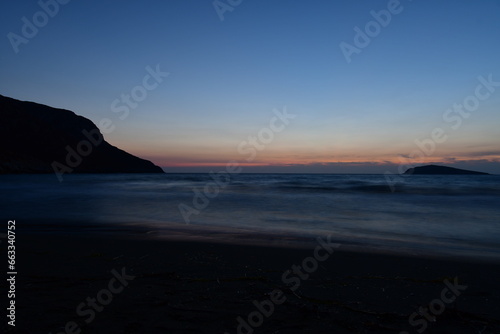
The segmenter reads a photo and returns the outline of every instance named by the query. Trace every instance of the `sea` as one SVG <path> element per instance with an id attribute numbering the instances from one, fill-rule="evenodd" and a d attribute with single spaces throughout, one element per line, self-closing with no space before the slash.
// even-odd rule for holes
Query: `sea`
<path id="1" fill-rule="evenodd" d="M 206 174 L 68 174 L 60 183 L 55 175 L 0 175 L 0 217 L 1 221 L 15 220 L 19 230 L 28 233 L 108 233 L 140 238 L 158 238 L 299 247 L 315 244 L 318 237 L 327 238 L 347 249 L 423 255 L 447 255 L 500 260 L 500 175 L 402 175 L 388 182 L 386 175 L 312 174 Z"/>

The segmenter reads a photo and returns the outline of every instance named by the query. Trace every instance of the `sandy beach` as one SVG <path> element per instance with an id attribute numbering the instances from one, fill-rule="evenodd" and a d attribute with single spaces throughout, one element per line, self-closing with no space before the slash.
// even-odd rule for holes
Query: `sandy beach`
<path id="1" fill-rule="evenodd" d="M 500 264 L 456 259 L 407 257 L 370 253 L 346 252 L 341 248 L 329 247 L 326 238 L 323 246 L 298 249 L 185 241 L 170 241 L 145 238 L 91 234 L 31 234 L 20 231 L 17 236 L 16 333 L 312 333 L 461 333 L 500 333 L 500 293 L 497 287 Z"/>

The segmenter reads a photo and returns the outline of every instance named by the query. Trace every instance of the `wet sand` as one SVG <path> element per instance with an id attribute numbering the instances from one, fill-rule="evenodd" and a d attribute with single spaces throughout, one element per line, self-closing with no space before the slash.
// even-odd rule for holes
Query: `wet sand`
<path id="1" fill-rule="evenodd" d="M 342 249 L 316 246 L 298 249 L 185 241 L 172 241 L 97 234 L 31 234 L 20 231 L 17 236 L 16 333 L 270 333 L 419 333 L 500 333 L 500 292 L 499 288 L 500 264 L 466 259 L 425 258 L 371 253 L 349 252 Z M 298 265 L 295 272 L 286 272 Z"/>

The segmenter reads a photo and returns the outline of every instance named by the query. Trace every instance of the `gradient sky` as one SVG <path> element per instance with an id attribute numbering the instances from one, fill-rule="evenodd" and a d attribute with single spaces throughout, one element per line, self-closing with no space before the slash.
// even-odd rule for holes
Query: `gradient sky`
<path id="1" fill-rule="evenodd" d="M 104 136 L 110 143 L 138 156 L 149 159 L 170 171 L 201 171 L 216 170 L 231 160 L 242 162 L 247 172 L 332 172 L 373 173 L 396 172 L 418 148 L 415 140 L 430 140 L 433 129 L 441 128 L 447 140 L 435 144 L 435 150 L 409 160 L 416 164 L 433 162 L 500 174 L 500 86 L 480 89 L 481 94 L 489 93 L 458 126 L 458 113 L 447 114 L 456 121 L 446 121 L 442 116 L 454 105 L 472 101 L 481 76 L 500 83 L 500 0 L 456 1 L 402 0 L 387 25 L 372 33 L 369 44 L 352 55 L 348 64 L 340 47 L 342 41 L 355 46 L 355 26 L 364 31 L 367 23 L 374 20 L 371 11 L 387 10 L 390 1 L 294 1 L 244 0 L 220 19 L 211 1 L 178 0 L 146 1 L 73 0 L 59 7 L 59 11 L 15 52 L 8 36 L 12 33 L 22 36 L 23 16 L 33 23 L 33 16 L 42 9 L 37 1 L 4 1 L 0 6 L 0 94 L 71 110 L 99 124 L 102 119 L 110 119 L 115 129 Z M 157 68 L 170 74 L 125 116 L 113 111 L 112 103 L 144 81 L 148 67 Z M 297 116 L 248 162 L 246 140 L 268 126 L 274 115 L 273 110 L 284 109 Z"/>

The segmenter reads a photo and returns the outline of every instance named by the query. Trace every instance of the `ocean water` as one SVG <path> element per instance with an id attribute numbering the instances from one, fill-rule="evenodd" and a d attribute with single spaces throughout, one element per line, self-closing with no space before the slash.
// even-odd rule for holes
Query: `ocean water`
<path id="1" fill-rule="evenodd" d="M 331 239 L 347 247 L 369 248 L 397 252 L 447 254 L 500 259 L 500 176 L 437 176 L 412 175 L 401 177 L 391 190 L 383 175 L 259 174 L 232 174 L 229 179 L 221 178 L 218 185 L 209 174 L 78 174 L 65 176 L 62 183 L 53 175 L 0 175 L 0 220 L 15 219 L 18 226 L 33 232 L 57 233 L 68 229 L 77 231 L 98 230 L 108 233 L 124 233 L 162 237 L 180 237 L 241 242 L 250 240 L 272 243 L 313 243 L 316 237 L 330 235 Z"/>

